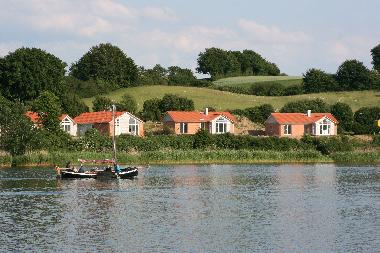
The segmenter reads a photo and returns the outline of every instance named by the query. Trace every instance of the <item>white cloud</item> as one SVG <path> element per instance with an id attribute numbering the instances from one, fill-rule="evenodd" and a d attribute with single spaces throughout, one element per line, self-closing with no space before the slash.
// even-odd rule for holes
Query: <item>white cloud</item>
<path id="1" fill-rule="evenodd" d="M 144 8 L 143 9 L 141 12 L 143 16 L 148 18 L 160 20 L 169 21 L 176 21 L 179 19 L 177 15 L 169 8 L 165 7 L 152 6 L 148 6 Z"/>
<path id="2" fill-rule="evenodd" d="M 239 19 L 237 24 L 239 28 L 243 30 L 249 36 L 256 41 L 267 43 L 303 43 L 311 41 L 309 37 L 305 32 L 286 32 L 281 30 L 276 26 L 268 26 L 258 23 L 254 21 L 243 19 Z"/>

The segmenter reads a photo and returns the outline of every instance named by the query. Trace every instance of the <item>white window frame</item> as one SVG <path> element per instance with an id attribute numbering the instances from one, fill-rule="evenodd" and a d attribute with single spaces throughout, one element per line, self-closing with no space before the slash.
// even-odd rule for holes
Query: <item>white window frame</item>
<path id="1" fill-rule="evenodd" d="M 187 134 L 188 132 L 188 123 L 180 123 L 180 133 L 183 134 Z"/>
<path id="2" fill-rule="evenodd" d="M 292 125 L 290 124 L 285 124 L 284 127 L 284 135 L 291 135 L 292 133 Z"/>
<path id="3" fill-rule="evenodd" d="M 128 122 L 129 124 L 129 133 L 133 135 L 138 135 L 139 131 L 139 125 L 137 120 L 131 117 Z"/>
<path id="4" fill-rule="evenodd" d="M 332 125 L 330 121 L 325 118 L 324 120 L 323 118 L 323 121 L 319 123 L 319 135 L 331 135 L 331 125 Z"/>
<path id="5" fill-rule="evenodd" d="M 61 123 L 61 129 L 64 131 L 68 133 L 70 133 L 71 129 L 71 121 L 69 119 L 65 118 Z"/>
<path id="6" fill-rule="evenodd" d="M 201 122 L 200 125 L 200 129 L 202 130 L 206 130 L 206 122 Z"/>

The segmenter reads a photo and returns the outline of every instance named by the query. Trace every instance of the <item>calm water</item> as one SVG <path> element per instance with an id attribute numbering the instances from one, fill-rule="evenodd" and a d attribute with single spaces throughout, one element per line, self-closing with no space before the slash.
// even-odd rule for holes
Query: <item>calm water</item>
<path id="1" fill-rule="evenodd" d="M 187 166 L 154 166 L 141 170 L 137 180 L 103 181 L 91 180 L 56 180 L 53 170 L 44 168 L 22 169 L 0 169 L 0 251 L 64 252 L 252 252 L 380 252 L 380 167 L 340 167 L 333 165 L 218 165 Z"/>

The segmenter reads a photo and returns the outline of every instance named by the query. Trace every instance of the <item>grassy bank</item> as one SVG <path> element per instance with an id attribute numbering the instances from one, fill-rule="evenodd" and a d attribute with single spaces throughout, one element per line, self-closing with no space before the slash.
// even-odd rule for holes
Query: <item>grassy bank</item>
<path id="1" fill-rule="evenodd" d="M 220 79 L 213 82 L 213 85 L 218 86 L 225 87 L 223 86 L 235 87 L 239 87 L 243 88 L 251 85 L 255 83 L 270 82 L 275 82 L 284 85 L 285 87 L 291 85 L 301 85 L 302 81 L 302 76 L 239 76 L 237 77 L 232 77 Z"/>
<path id="2" fill-rule="evenodd" d="M 127 93 L 134 97 L 138 104 L 138 110 L 142 109 L 144 101 L 153 98 L 161 98 L 168 93 L 175 94 L 192 99 L 195 104 L 196 110 L 201 110 L 206 107 L 213 107 L 218 110 L 233 109 L 242 109 L 267 103 L 272 104 L 276 110 L 280 109 L 285 103 L 296 100 L 305 99 L 314 99 L 319 98 L 329 104 L 337 103 L 337 101 L 350 104 L 351 108 L 355 111 L 361 107 L 368 106 L 372 106 L 380 103 L 380 92 L 376 91 L 362 91 L 340 92 L 335 92 L 308 94 L 290 96 L 272 97 L 238 94 L 229 92 L 206 88 L 155 85 L 153 86 L 145 86 L 119 89 L 104 95 L 116 101 L 120 101 L 122 96 Z M 82 99 L 91 109 L 94 97 L 90 98 Z"/>
<path id="3" fill-rule="evenodd" d="M 132 153 L 123 152 L 118 154 L 118 161 L 122 164 L 133 164 L 137 165 L 156 164 L 211 164 L 216 163 L 220 164 L 225 163 L 331 163 L 368 164 L 380 164 L 380 156 L 379 152 L 347 152 L 335 153 L 329 156 L 323 155 L 319 152 L 310 150 L 280 152 L 282 151 L 263 151 L 241 150 L 194 150 L 186 151 L 176 150 L 174 151 L 156 151 Z M 103 159 L 112 157 L 112 153 L 94 152 L 35 152 L 12 158 L 13 166 L 52 166 L 56 165 L 63 166 L 68 160 L 77 163 L 77 158 L 88 159 Z M 0 158 L 0 166 L 10 166 L 10 157 Z"/>

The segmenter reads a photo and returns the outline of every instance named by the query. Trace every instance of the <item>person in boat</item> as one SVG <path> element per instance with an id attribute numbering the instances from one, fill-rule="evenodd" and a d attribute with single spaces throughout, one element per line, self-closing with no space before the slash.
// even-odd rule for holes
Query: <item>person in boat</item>
<path id="1" fill-rule="evenodd" d="M 120 173 L 122 169 L 121 169 L 120 165 L 119 165 L 116 163 L 114 163 L 114 169 L 115 173 L 119 174 Z"/>
<path id="2" fill-rule="evenodd" d="M 81 164 L 79 170 L 78 168 L 78 173 L 84 173 L 85 171 L 83 165 L 84 164 Z"/>
<path id="3" fill-rule="evenodd" d="M 65 170 L 69 171 L 73 171 L 73 167 L 74 168 L 71 164 L 71 161 L 68 161 L 65 167 Z"/>

